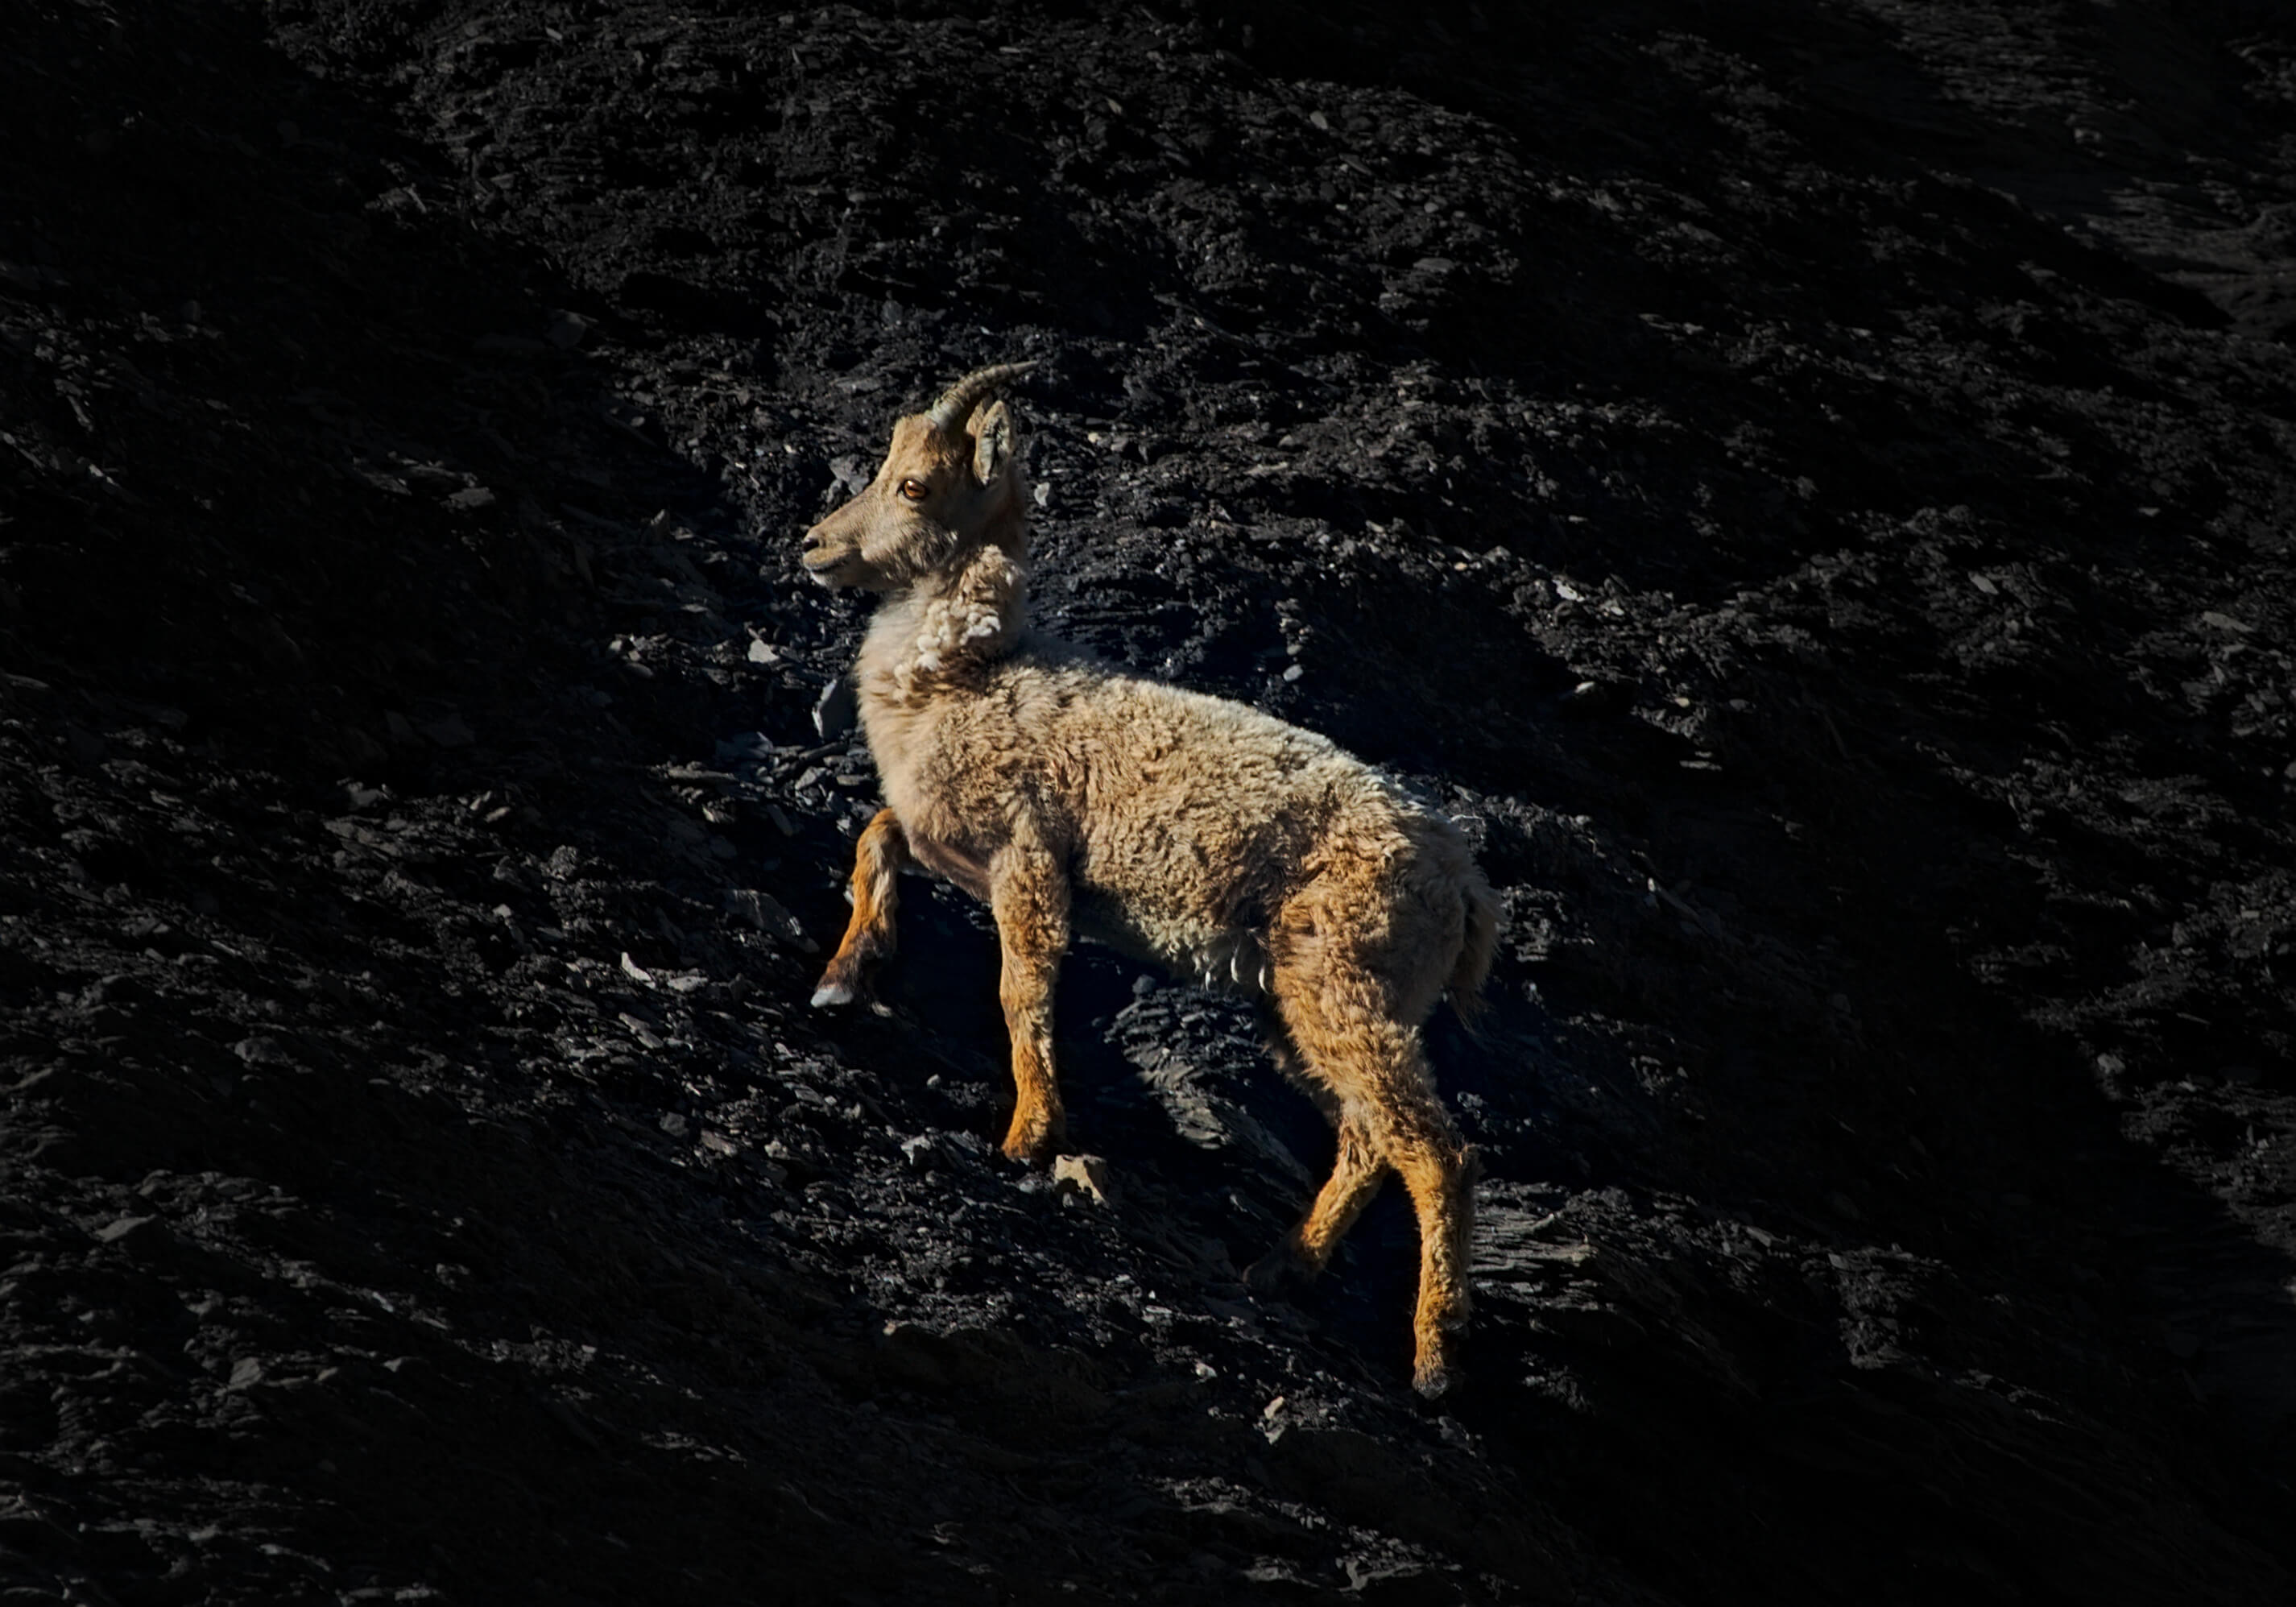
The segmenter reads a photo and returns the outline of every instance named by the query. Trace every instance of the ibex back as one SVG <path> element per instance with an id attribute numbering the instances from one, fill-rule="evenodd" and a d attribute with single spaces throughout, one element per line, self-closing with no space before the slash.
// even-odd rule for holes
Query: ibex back
<path id="1" fill-rule="evenodd" d="M 1467 1006 L 1485 979 L 1496 939 L 1497 904 L 1456 829 L 1327 740 L 1242 705 L 1121 672 L 1025 625 L 1026 505 L 1014 422 L 998 390 L 1029 365 L 1011 364 L 966 375 L 926 412 L 897 421 L 889 454 L 871 485 L 806 533 L 802 563 L 822 583 L 882 594 L 855 670 L 861 717 L 887 800 L 857 844 L 850 924 L 813 998 L 817 1005 L 850 1001 L 873 962 L 893 950 L 897 873 L 913 862 L 989 904 L 1002 946 L 1001 989 L 1019 1099 L 1003 1150 L 1019 1162 L 1047 1160 L 1064 1132 L 1053 1057 L 1052 1002 L 1057 969 L 1073 931 L 1266 1002 L 1273 1054 L 1334 1122 L 1336 1167 L 1297 1226 L 1249 1275 L 1262 1289 L 1291 1272 L 1318 1273 L 1390 1168 L 1400 1175 L 1415 1206 L 1422 1238 L 1414 1384 L 1431 1396 L 1452 1382 L 1452 1344 L 1467 1314 L 1472 1156 L 1436 1095 L 1418 1029 L 1442 995 Z"/>

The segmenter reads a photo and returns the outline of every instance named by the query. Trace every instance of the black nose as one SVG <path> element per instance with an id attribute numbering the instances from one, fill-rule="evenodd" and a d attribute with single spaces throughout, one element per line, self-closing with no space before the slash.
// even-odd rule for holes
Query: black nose
<path id="1" fill-rule="evenodd" d="M 809 529 L 803 537 L 801 545 L 803 551 L 810 551 L 819 547 L 823 538 L 817 529 Z"/>

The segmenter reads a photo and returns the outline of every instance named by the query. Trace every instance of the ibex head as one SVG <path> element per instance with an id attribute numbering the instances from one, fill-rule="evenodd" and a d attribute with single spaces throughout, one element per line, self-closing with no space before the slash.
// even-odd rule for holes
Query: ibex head
<path id="1" fill-rule="evenodd" d="M 894 592 L 948 567 L 984 544 L 995 544 L 1019 560 L 1025 540 L 1017 429 L 998 393 L 1007 382 L 1037 365 L 1026 362 L 984 367 L 957 380 L 928 411 L 897 420 L 887 457 L 869 486 L 806 532 L 800 561 L 809 574 L 826 586 Z"/>

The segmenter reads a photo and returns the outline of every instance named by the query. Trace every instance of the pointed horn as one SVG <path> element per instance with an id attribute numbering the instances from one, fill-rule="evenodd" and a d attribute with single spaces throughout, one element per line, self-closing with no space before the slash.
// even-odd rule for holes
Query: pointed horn
<path id="1" fill-rule="evenodd" d="M 961 430 L 978 404 L 1013 380 L 1038 365 L 1037 360 L 988 365 L 967 374 L 951 385 L 928 412 L 929 421 L 937 431 L 948 432 Z"/>

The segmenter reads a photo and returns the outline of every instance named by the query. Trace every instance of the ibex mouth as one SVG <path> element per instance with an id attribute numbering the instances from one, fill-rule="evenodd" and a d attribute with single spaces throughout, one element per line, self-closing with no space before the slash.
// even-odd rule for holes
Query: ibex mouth
<path id="1" fill-rule="evenodd" d="M 808 545 L 800 555 L 800 566 L 811 578 L 829 588 L 840 588 L 851 583 L 843 573 L 856 555 L 850 552 L 837 550 L 823 545 Z"/>

